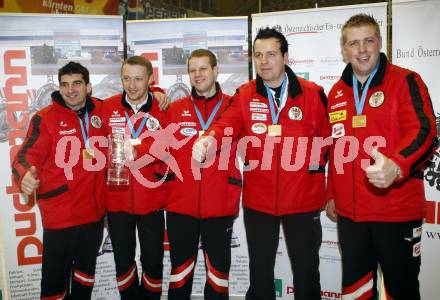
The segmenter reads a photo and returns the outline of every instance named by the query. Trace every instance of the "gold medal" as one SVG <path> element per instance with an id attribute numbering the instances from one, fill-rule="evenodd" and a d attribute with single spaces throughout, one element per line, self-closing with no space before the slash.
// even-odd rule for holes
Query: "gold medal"
<path id="1" fill-rule="evenodd" d="M 141 139 L 136 138 L 132 138 L 131 140 L 130 138 L 130 144 L 133 146 L 142 144 L 141 143 Z"/>
<path id="2" fill-rule="evenodd" d="M 204 130 L 200 130 L 199 132 L 198 130 L 198 136 L 200 137 L 206 132 Z"/>
<path id="3" fill-rule="evenodd" d="M 352 117 L 352 126 L 353 128 L 357 128 L 366 127 L 367 123 L 366 115 L 357 115 Z"/>
<path id="4" fill-rule="evenodd" d="M 90 159 L 94 158 L 94 153 L 93 149 L 87 148 L 85 150 L 84 148 L 82 152 L 83 154 L 83 159 Z"/>
<path id="5" fill-rule="evenodd" d="M 268 135 L 271 136 L 281 136 L 282 130 L 282 126 L 278 124 L 273 124 L 275 125 L 269 125 L 268 128 Z"/>

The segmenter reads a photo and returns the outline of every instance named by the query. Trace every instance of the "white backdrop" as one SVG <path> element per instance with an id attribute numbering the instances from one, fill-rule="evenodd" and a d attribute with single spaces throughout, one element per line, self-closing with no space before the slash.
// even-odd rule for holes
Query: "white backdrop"
<path id="1" fill-rule="evenodd" d="M 339 78 L 346 64 L 342 60 L 340 48 L 340 28 L 350 16 L 362 12 L 373 15 L 379 23 L 383 40 L 387 41 L 387 33 L 386 2 L 373 5 L 325 8 L 252 15 L 252 34 L 254 38 L 259 28 L 267 26 L 271 27 L 276 26 L 284 33 L 289 43 L 289 64 L 296 74 L 322 85 L 327 93 L 331 87 Z M 331 222 L 322 212 L 321 219 L 323 230 L 323 239 L 320 251 L 321 293 L 322 299 L 332 300 L 341 298 L 341 264 L 335 223 Z M 291 299 L 294 292 L 292 274 L 285 244 L 283 241 L 279 247 L 275 273 L 276 277 L 277 296 L 283 299 Z M 382 51 L 386 53 L 386 47 Z M 281 233 L 280 239 L 284 239 Z"/>
<path id="2" fill-rule="evenodd" d="M 393 52 L 393 62 L 401 66 L 414 70 L 420 74 L 428 87 L 437 119 L 437 129 L 440 118 L 440 89 L 438 73 L 440 69 L 440 20 L 439 16 L 440 6 L 439 0 L 394 3 L 392 8 L 393 18 Z M 440 155 L 438 151 L 425 175 L 426 197 L 428 201 L 427 210 L 427 217 L 423 227 L 422 246 L 422 264 L 420 278 L 422 299 L 427 300 L 439 299 L 440 289 L 439 281 L 440 267 L 439 257 L 440 253 Z"/>
<path id="3" fill-rule="evenodd" d="M 18 188 L 12 183 L 10 164 L 25 134 L 31 116 L 38 110 L 49 104 L 51 92 L 58 89 L 57 70 L 70 60 L 78 61 L 85 65 L 90 71 L 94 95 L 104 98 L 121 90 L 120 77 L 121 56 L 123 55 L 123 17 L 106 17 L 66 15 L 4 14 L 0 14 L 0 101 L 0 156 L 3 161 L 0 176 L 0 193 L 2 200 L 0 207 L 0 222 L 2 223 L 0 235 L 2 259 L 0 265 L 4 262 L 1 274 L 3 280 L 0 287 L 4 292 L 5 299 L 16 299 L 20 300 L 39 299 L 41 271 L 42 230 L 40 216 L 37 206 L 32 202 L 26 206 L 27 198 L 19 196 Z M 107 290 L 115 290 L 116 286 L 114 276 L 113 259 L 112 255 L 101 255 L 98 259 L 96 286 L 94 293 L 95 299 L 107 299 Z"/>

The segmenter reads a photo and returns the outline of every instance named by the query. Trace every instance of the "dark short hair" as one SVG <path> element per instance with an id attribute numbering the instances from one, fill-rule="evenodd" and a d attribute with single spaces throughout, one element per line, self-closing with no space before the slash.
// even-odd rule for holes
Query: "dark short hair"
<path id="1" fill-rule="evenodd" d="M 253 48 L 254 48 L 256 40 L 261 39 L 266 39 L 273 38 L 277 39 L 280 44 L 280 50 L 282 55 L 283 55 L 288 52 L 288 44 L 287 40 L 283 34 L 274 27 L 270 28 L 271 27 L 266 27 L 264 28 L 260 28 L 254 40 L 253 44 Z"/>
<path id="2" fill-rule="evenodd" d="M 150 76 L 154 75 L 153 74 L 153 67 L 151 61 L 142 56 L 134 56 L 127 58 L 123 63 L 121 69 L 121 73 L 122 71 L 122 69 L 126 64 L 131 65 L 137 65 L 145 67 L 147 71 L 147 75 Z"/>
<path id="3" fill-rule="evenodd" d="M 61 76 L 66 75 L 81 74 L 83 79 L 87 85 L 90 81 L 89 73 L 88 69 L 79 63 L 71 61 L 58 70 L 58 80 L 60 84 L 61 82 Z"/>
<path id="4" fill-rule="evenodd" d="M 187 61 L 187 66 L 189 69 L 189 62 L 192 58 L 207 57 L 208 57 L 211 68 L 215 68 L 213 67 L 217 66 L 217 59 L 213 52 L 209 51 L 211 50 L 203 49 L 197 49 L 193 51 L 192 51 Z"/>

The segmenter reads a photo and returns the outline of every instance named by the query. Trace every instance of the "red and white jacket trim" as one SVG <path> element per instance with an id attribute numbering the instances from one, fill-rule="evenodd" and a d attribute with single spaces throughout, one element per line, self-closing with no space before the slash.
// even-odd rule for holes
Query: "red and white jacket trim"
<path id="1" fill-rule="evenodd" d="M 39 298 L 42 300 L 60 300 L 64 299 L 67 293 L 67 289 L 64 290 L 64 291 L 56 295 L 43 297 Z"/>
<path id="2" fill-rule="evenodd" d="M 193 257 L 186 261 L 185 263 L 178 267 L 172 269 L 170 278 L 169 287 L 172 288 L 179 288 L 185 285 L 188 280 L 192 275 L 194 271 L 195 263 L 195 256 L 193 256 Z"/>
<path id="3" fill-rule="evenodd" d="M 370 299 L 373 295 L 373 276 L 371 272 L 359 280 L 354 284 L 348 287 L 343 287 L 342 290 L 342 295 L 341 299 L 344 300 L 365 300 Z"/>
<path id="4" fill-rule="evenodd" d="M 133 265 L 128 271 L 128 272 L 118 277 L 117 278 L 117 282 L 118 290 L 120 291 L 124 290 L 130 286 L 132 284 L 136 277 L 136 269 L 137 271 L 136 265 Z"/>
<path id="5" fill-rule="evenodd" d="M 154 279 L 150 277 L 144 272 L 142 276 L 142 282 L 145 288 L 150 291 L 153 292 L 161 292 L 162 290 L 162 279 Z"/>
<path id="6" fill-rule="evenodd" d="M 208 282 L 214 290 L 220 293 L 228 293 L 228 288 L 229 284 L 228 280 L 229 274 L 227 273 L 221 272 L 214 268 L 209 259 L 208 255 L 205 252 L 205 260 L 207 268 L 207 280 Z"/>
<path id="7" fill-rule="evenodd" d="M 87 286 L 93 286 L 95 281 L 95 276 L 93 275 L 89 275 L 79 271 L 80 270 L 74 270 L 73 277 L 73 279 L 82 285 Z"/>

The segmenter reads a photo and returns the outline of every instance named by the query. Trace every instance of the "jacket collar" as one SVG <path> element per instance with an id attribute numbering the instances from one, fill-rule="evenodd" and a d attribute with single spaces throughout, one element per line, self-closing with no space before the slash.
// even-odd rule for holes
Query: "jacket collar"
<path id="1" fill-rule="evenodd" d="M 143 105 L 142 106 L 139 111 L 146 113 L 150 111 L 153 105 L 153 100 L 152 93 L 149 91 L 147 95 L 147 102 Z M 131 110 L 133 110 L 132 109 L 131 105 L 127 102 L 126 97 L 126 93 L 124 90 L 121 96 L 121 103 L 126 109 Z"/>
<path id="2" fill-rule="evenodd" d="M 285 67 L 285 71 L 287 75 L 289 82 L 288 90 L 288 94 L 291 99 L 293 99 L 297 96 L 302 93 L 302 89 L 298 79 L 296 75 L 291 69 L 291 68 L 286 65 Z M 263 79 L 257 74 L 256 83 L 256 89 L 257 93 L 266 98 L 268 97 L 264 83 Z"/>
<path id="3" fill-rule="evenodd" d="M 198 95 L 194 87 L 192 87 L 191 91 L 191 95 L 193 99 L 198 100 L 208 100 L 218 99 L 222 97 L 223 96 L 221 88 L 218 82 L 215 83 L 216 90 L 215 94 L 212 96 L 207 98 L 203 96 Z"/>
<path id="4" fill-rule="evenodd" d="M 377 86 L 381 85 L 384 79 L 386 70 L 388 63 L 387 57 L 384 53 L 380 53 L 379 62 L 379 67 L 377 72 L 373 78 L 370 84 L 370 88 L 373 88 Z M 341 78 L 344 83 L 349 86 L 352 87 L 352 79 L 353 71 L 352 66 L 351 64 L 347 64 L 342 74 Z"/>
<path id="5" fill-rule="evenodd" d="M 53 102 L 61 107 L 76 113 L 78 116 L 82 117 L 86 111 L 90 113 L 94 110 L 95 106 L 90 96 L 86 95 L 86 102 L 84 107 L 77 111 L 73 111 L 70 107 L 67 106 L 59 91 L 54 91 L 51 95 Z"/>

